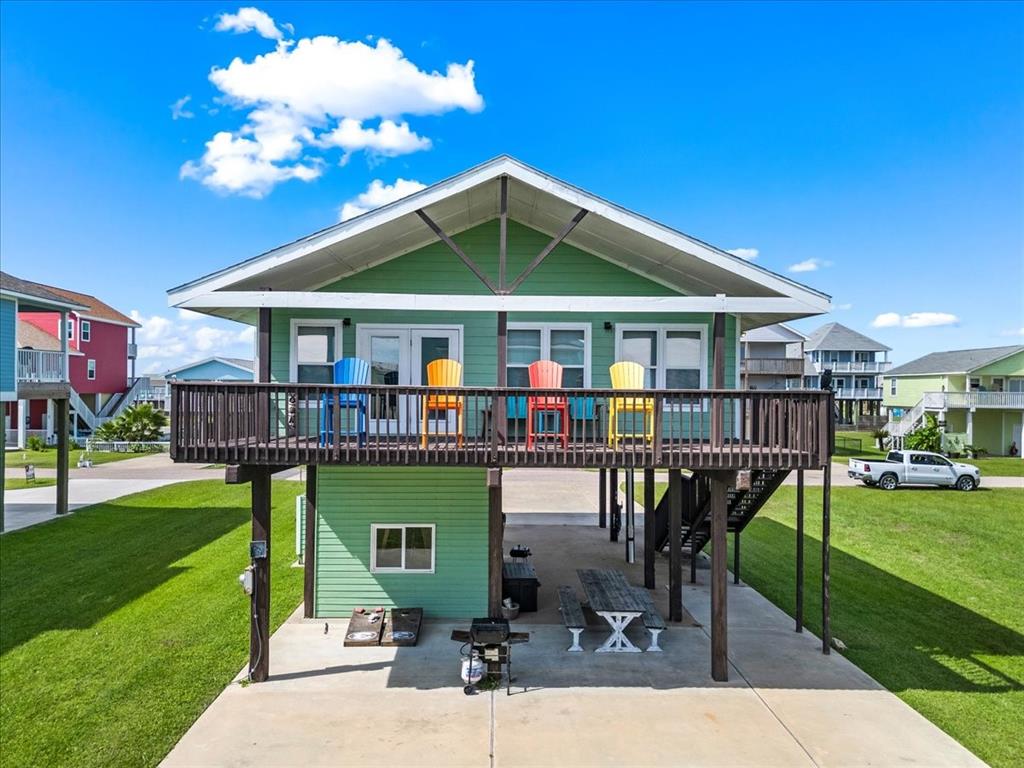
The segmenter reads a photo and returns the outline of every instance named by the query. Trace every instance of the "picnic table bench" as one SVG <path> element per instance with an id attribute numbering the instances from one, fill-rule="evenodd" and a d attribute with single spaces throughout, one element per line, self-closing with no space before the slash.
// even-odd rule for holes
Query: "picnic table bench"
<path id="1" fill-rule="evenodd" d="M 572 644 L 567 650 L 571 652 L 581 652 L 583 649 L 579 642 L 580 635 L 586 625 L 585 617 L 580 603 L 573 587 L 565 585 L 558 587 L 559 606 L 563 621 L 572 634 Z"/>
<path id="2" fill-rule="evenodd" d="M 640 599 L 646 606 L 645 610 L 641 617 L 642 622 L 651 635 L 651 643 L 646 650 L 648 652 L 661 652 L 662 650 L 658 643 L 658 638 L 661 632 L 667 628 L 665 621 L 658 611 L 649 593 L 646 589 L 639 587 L 634 587 L 637 594 Z"/>
<path id="3" fill-rule="evenodd" d="M 578 569 L 577 574 L 585 592 L 591 609 L 608 622 L 612 630 L 612 635 L 595 651 L 599 653 L 612 652 L 624 652 L 631 653 L 642 652 L 624 634 L 626 627 L 635 619 L 643 615 L 649 604 L 643 600 L 621 572 L 607 569 Z"/>

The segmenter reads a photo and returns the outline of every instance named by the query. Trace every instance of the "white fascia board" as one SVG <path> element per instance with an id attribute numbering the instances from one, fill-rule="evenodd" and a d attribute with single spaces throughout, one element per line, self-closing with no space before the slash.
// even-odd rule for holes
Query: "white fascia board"
<path id="1" fill-rule="evenodd" d="M 168 291 L 168 305 L 183 306 L 183 302 L 194 297 L 258 275 L 355 236 L 452 196 L 468 190 L 492 178 L 502 175 L 507 159 L 488 163 L 394 202 L 295 242 L 270 251 L 240 264 Z"/>
<path id="2" fill-rule="evenodd" d="M 387 309 L 413 311 L 484 312 L 626 312 L 646 313 L 673 312 L 750 313 L 815 315 L 829 310 L 828 301 L 820 299 L 814 304 L 790 297 L 670 296 L 639 297 L 595 296 L 460 295 L 432 294 L 257 291 L 221 291 L 194 296 L 174 306 L 193 310 L 244 308 L 335 309 Z"/>
<path id="3" fill-rule="evenodd" d="M 828 305 L 829 297 L 633 212 L 571 186 L 507 157 L 500 157 L 407 197 L 295 242 L 278 248 L 249 260 L 170 290 L 168 296 L 169 306 L 178 306 L 200 294 L 219 290 L 360 234 L 503 175 L 510 177 L 627 228 L 782 294 L 814 304 L 822 300 Z"/>

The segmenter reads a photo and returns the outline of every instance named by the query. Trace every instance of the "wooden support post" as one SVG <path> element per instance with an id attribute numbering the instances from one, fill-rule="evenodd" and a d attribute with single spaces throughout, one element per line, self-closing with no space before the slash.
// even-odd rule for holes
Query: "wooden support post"
<path id="1" fill-rule="evenodd" d="M 57 434 L 57 444 L 56 471 L 57 475 L 56 492 L 56 515 L 65 515 L 69 510 L 69 404 L 68 396 L 63 398 L 55 400 L 55 430 Z"/>
<path id="2" fill-rule="evenodd" d="M 268 308 L 259 308 L 257 336 L 258 350 L 258 369 L 256 373 L 256 381 L 262 383 L 270 383 L 271 373 L 271 326 L 272 310 Z M 270 400 L 268 394 L 260 397 L 257 403 L 257 441 L 269 441 L 271 431 Z"/>
<path id="3" fill-rule="evenodd" d="M 488 560 L 488 616 L 497 618 L 501 616 L 503 548 L 503 539 L 502 468 L 489 468 L 487 472 L 488 494 L 488 529 L 489 533 Z"/>
<path id="4" fill-rule="evenodd" d="M 508 176 L 503 175 L 500 179 L 499 228 L 499 267 L 498 288 L 500 293 L 504 293 L 506 286 L 507 256 L 507 233 L 508 211 Z"/>
<path id="5" fill-rule="evenodd" d="M 728 473 L 716 472 L 711 475 L 711 544 L 712 548 L 711 581 L 711 633 L 712 653 L 711 666 L 713 679 L 720 682 L 728 680 L 727 636 L 727 527 L 728 505 L 727 492 L 729 484 Z"/>
<path id="6" fill-rule="evenodd" d="M 740 541 L 741 533 L 738 529 L 734 531 L 734 544 L 733 548 L 734 562 L 733 566 L 734 584 L 740 584 Z"/>
<path id="7" fill-rule="evenodd" d="M 831 461 L 823 468 L 822 522 L 822 652 L 826 655 L 830 654 L 831 638 L 830 615 L 830 515 Z"/>
<path id="8" fill-rule="evenodd" d="M 693 527 L 698 513 L 697 495 L 700 487 L 700 481 L 697 475 L 692 475 L 689 481 L 685 486 L 683 498 L 683 506 L 684 518 L 690 528 L 689 539 L 691 549 L 690 566 L 690 584 L 696 584 L 697 556 L 695 549 L 696 532 Z"/>
<path id="9" fill-rule="evenodd" d="M 598 524 L 600 528 L 607 528 L 607 471 L 604 467 L 599 470 L 599 499 Z"/>
<path id="10" fill-rule="evenodd" d="M 618 469 L 613 467 L 609 472 L 609 497 L 610 511 L 609 536 L 611 542 L 618 542 L 618 537 L 619 529 L 621 522 L 620 510 L 618 502 Z"/>
<path id="11" fill-rule="evenodd" d="M 316 504 L 317 488 L 317 465 L 309 465 L 306 469 L 306 492 L 305 525 L 303 549 L 304 584 L 304 618 L 313 618 L 315 613 L 316 530 L 317 522 Z"/>
<path id="12" fill-rule="evenodd" d="M 655 573 L 656 551 L 656 523 L 655 518 L 656 514 L 655 495 L 655 472 L 653 468 L 644 468 L 643 473 L 644 497 L 644 586 L 648 589 L 655 589 L 656 585 Z"/>
<path id="13" fill-rule="evenodd" d="M 625 490 L 624 499 L 626 523 L 625 550 L 625 559 L 627 563 L 635 563 L 635 473 L 633 468 L 625 469 Z"/>
<path id="14" fill-rule="evenodd" d="M 713 323 L 713 358 L 712 389 L 725 389 L 725 313 L 715 313 Z M 724 400 L 715 397 L 712 401 L 712 410 L 711 437 L 712 445 L 721 445 L 724 439 Z"/>
<path id="15" fill-rule="evenodd" d="M 795 631 L 799 633 L 803 632 L 804 575 L 804 470 L 797 470 L 796 509 L 796 580 Z"/>
<path id="16" fill-rule="evenodd" d="M 508 321 L 507 312 L 503 311 L 497 313 L 497 374 L 496 379 L 498 387 L 507 387 L 507 333 Z M 492 411 L 493 425 L 498 445 L 505 445 L 507 438 L 507 398 L 502 395 L 492 400 Z M 497 461 L 496 455 L 492 460 Z"/>
<path id="17" fill-rule="evenodd" d="M 4 483 L 0 481 L 0 533 L 4 533 L 5 527 L 4 510 L 5 498 Z M 0 478 L 5 478 L 6 474 L 6 449 L 0 451 Z M 3 437 L 6 444 L 6 432 L 3 432 Z M 0 409 L 5 408 L 6 404 L 1 404 Z M 1 411 L 0 416 L 4 415 Z"/>
<path id="18" fill-rule="evenodd" d="M 252 542 L 263 541 L 266 545 L 266 557 L 253 558 L 253 592 L 251 602 L 250 661 L 249 665 L 250 679 L 254 682 L 264 682 L 269 676 L 270 595 L 271 583 L 270 567 L 271 553 L 271 475 L 268 470 L 253 476 L 251 483 L 252 527 Z"/>
<path id="19" fill-rule="evenodd" d="M 670 494 L 669 504 L 670 508 L 669 535 L 669 620 L 674 621 L 682 621 L 682 519 L 683 487 L 681 470 L 670 468 L 668 493 Z"/>

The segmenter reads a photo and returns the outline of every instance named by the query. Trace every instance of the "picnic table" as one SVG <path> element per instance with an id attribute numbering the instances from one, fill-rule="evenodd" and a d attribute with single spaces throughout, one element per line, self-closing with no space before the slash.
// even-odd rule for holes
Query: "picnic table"
<path id="1" fill-rule="evenodd" d="M 578 569 L 577 574 L 592 610 L 607 621 L 612 630 L 610 637 L 595 651 L 599 653 L 637 653 L 642 651 L 625 636 L 624 631 L 633 620 L 643 615 L 648 606 L 633 586 L 628 583 L 624 575 L 619 571 L 611 569 Z"/>

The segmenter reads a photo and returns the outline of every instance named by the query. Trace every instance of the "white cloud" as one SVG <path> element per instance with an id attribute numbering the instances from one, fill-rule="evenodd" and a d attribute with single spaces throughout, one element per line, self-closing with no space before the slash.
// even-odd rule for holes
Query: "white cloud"
<path id="1" fill-rule="evenodd" d="M 386 185 L 379 179 L 372 181 L 365 191 L 343 204 L 339 213 L 340 220 L 344 221 L 363 214 L 373 209 L 410 195 L 422 189 L 427 186 L 418 181 L 399 178 L 391 185 Z"/>
<path id="2" fill-rule="evenodd" d="M 734 249 L 729 249 L 727 252 L 740 258 L 749 261 L 755 260 L 759 255 L 759 249 L 753 248 L 736 248 Z"/>
<path id="3" fill-rule="evenodd" d="M 186 106 L 191 99 L 191 95 L 187 95 L 175 101 L 170 107 L 172 114 L 172 120 L 186 119 L 190 119 L 194 117 L 194 113 L 187 109 Z"/>
<path id="4" fill-rule="evenodd" d="M 230 31 L 236 34 L 243 34 L 254 30 L 261 36 L 268 39 L 279 40 L 283 39 L 283 34 L 270 16 L 263 11 L 253 7 L 242 7 L 236 14 L 224 13 L 219 15 L 214 29 L 218 31 Z M 287 28 L 291 30 L 291 25 L 281 25 Z"/>
<path id="5" fill-rule="evenodd" d="M 1024 326 L 1019 328 L 1005 330 L 1000 333 L 1001 336 L 1024 336 Z"/>
<path id="6" fill-rule="evenodd" d="M 372 157 L 391 157 L 429 149 L 433 142 L 412 128 L 406 116 L 438 115 L 457 109 L 475 113 L 483 109 L 483 100 L 475 85 L 474 62 L 449 63 L 444 72 L 422 70 L 389 41 L 381 38 L 370 44 L 324 35 L 292 41 L 280 41 L 273 50 L 247 61 L 238 56 L 226 67 L 213 67 L 208 79 L 219 92 L 218 104 L 248 112 L 240 128 L 220 131 L 207 142 L 203 156 L 181 166 L 180 178 L 194 179 L 219 192 L 262 198 L 277 184 L 290 179 L 310 181 L 323 174 L 326 153 L 342 149 L 342 165 L 352 152 L 363 151 Z M 240 31 L 254 29 L 270 39 L 280 40 L 280 27 L 261 11 L 249 8 L 220 17 L 218 28 Z M 243 11 L 259 13 L 263 27 L 256 27 L 256 17 Z M 268 36 L 268 23 L 279 33 L 277 37 Z"/>
<path id="7" fill-rule="evenodd" d="M 816 271 L 821 268 L 831 266 L 832 262 L 817 258 L 810 258 L 789 266 L 788 271 L 796 273 L 811 272 Z"/>
<path id="8" fill-rule="evenodd" d="M 396 123 L 390 120 L 381 120 L 377 128 L 364 128 L 360 121 L 346 117 L 330 132 L 321 136 L 320 140 L 323 145 L 340 147 L 345 150 L 347 156 L 352 152 L 365 149 L 377 154 L 390 157 L 428 149 L 432 146 L 430 139 L 418 135 L 411 130 L 407 122 Z"/>
<path id="9" fill-rule="evenodd" d="M 877 328 L 896 327 L 913 328 L 932 327 L 952 325 L 959 322 L 959 318 L 955 314 L 940 312 L 916 312 L 904 315 L 894 312 L 878 314 L 870 325 Z"/>
<path id="10" fill-rule="evenodd" d="M 136 310 L 132 310 L 131 317 L 142 325 L 137 332 L 139 365 L 141 370 L 152 373 L 159 373 L 184 363 L 211 356 L 226 356 L 251 358 L 253 354 L 254 328 L 224 321 L 220 321 L 186 310 L 178 310 L 178 321 L 160 315 L 144 316 Z"/>

